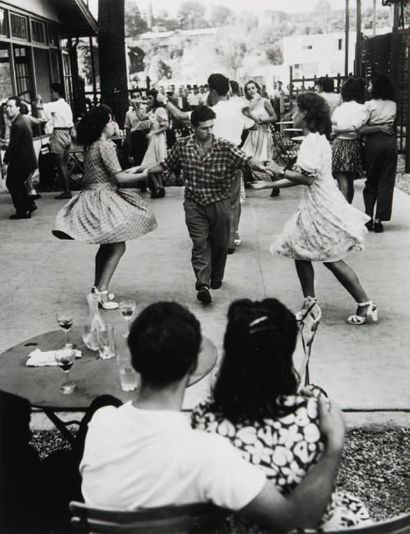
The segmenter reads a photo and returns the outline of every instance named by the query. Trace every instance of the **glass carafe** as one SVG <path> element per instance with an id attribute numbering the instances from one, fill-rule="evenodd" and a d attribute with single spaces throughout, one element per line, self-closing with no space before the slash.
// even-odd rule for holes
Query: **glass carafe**
<path id="1" fill-rule="evenodd" d="M 94 351 L 99 350 L 100 341 L 99 332 L 106 329 L 104 321 L 100 313 L 98 305 L 98 297 L 95 293 L 91 293 L 86 296 L 89 309 L 89 316 L 88 323 L 84 326 L 83 335 L 83 340 L 85 345 L 90 349 Z"/>

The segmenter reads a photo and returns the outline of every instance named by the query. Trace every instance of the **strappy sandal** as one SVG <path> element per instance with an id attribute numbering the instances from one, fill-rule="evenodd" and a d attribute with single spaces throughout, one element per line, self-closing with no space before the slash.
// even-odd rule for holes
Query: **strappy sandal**
<path id="1" fill-rule="evenodd" d="M 360 315 L 356 312 L 356 314 L 350 316 L 345 320 L 349 324 L 359 326 L 366 324 L 373 324 L 378 322 L 378 308 L 374 305 L 372 301 L 367 301 L 369 302 L 357 303 L 358 308 L 363 307 L 367 307 L 366 313 L 364 316 Z"/>
<path id="2" fill-rule="evenodd" d="M 99 307 L 108 310 L 114 310 L 119 308 L 119 306 L 118 302 L 112 300 L 114 297 L 114 295 L 108 293 L 108 290 L 100 291 L 94 286 L 92 289 L 92 293 L 96 294 L 98 298 L 98 303 Z"/>
<path id="3" fill-rule="evenodd" d="M 303 320 L 313 306 L 318 303 L 318 299 L 315 297 L 311 297 L 309 296 L 304 299 L 302 307 L 300 311 L 296 312 L 295 316 L 297 321 L 299 322 Z"/>

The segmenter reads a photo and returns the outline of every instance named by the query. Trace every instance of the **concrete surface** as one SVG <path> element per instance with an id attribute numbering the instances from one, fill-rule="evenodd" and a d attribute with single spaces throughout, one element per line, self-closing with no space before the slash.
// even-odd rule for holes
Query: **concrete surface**
<path id="1" fill-rule="evenodd" d="M 345 324 L 344 319 L 356 309 L 353 300 L 322 265 L 317 264 L 317 293 L 322 307 L 323 317 L 314 345 L 311 366 L 311 381 L 320 385 L 346 410 L 372 411 L 370 414 L 348 414 L 350 425 L 396 424 L 409 425 L 410 391 L 410 309 L 408 302 L 410 295 L 410 197 L 396 189 L 392 222 L 387 224 L 384 234 L 368 234 L 366 250 L 347 259 L 356 270 L 363 284 L 379 308 L 380 324 L 356 327 Z M 135 298 L 139 310 L 153 301 L 174 299 L 188 306 L 200 319 L 204 331 L 221 349 L 227 309 L 232 300 L 243 297 L 258 299 L 274 295 L 296 312 L 303 300 L 292 260 L 272 257 L 267 249 L 297 205 L 301 191 L 297 188 L 284 190 L 279 198 L 270 198 L 267 191 L 250 191 L 243 209 L 241 224 L 242 246 L 228 260 L 225 280 L 221 289 L 213 292 L 214 303 L 206 309 L 197 301 L 190 261 L 191 244 L 185 226 L 182 204 L 183 188 L 170 187 L 165 199 L 149 201 L 159 221 L 159 230 L 127 244 L 127 250 L 114 277 L 111 288 L 118 296 Z M 13 211 L 9 195 L 3 192 L 0 196 L 0 286 L 2 290 L 0 313 L 0 353 L 16 343 L 37 334 L 56 328 L 55 314 L 59 307 L 69 305 L 74 311 L 76 324 L 82 324 L 87 318 L 86 294 L 92 287 L 95 246 L 73 242 L 60 241 L 52 236 L 51 230 L 55 214 L 64 201 L 53 200 L 54 194 L 44 194 L 31 220 L 11 221 L 7 218 Z M 205 382 L 189 391 L 187 405 L 192 405 L 206 394 L 209 383 Z M 104 316 L 119 329 L 126 329 L 119 311 L 106 311 Z M 362 208 L 362 183 L 356 182 L 355 206 Z"/>

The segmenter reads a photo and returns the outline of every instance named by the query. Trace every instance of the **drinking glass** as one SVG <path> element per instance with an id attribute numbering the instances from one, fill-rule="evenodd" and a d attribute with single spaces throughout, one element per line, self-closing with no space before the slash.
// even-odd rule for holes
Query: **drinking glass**
<path id="1" fill-rule="evenodd" d="M 73 365 L 75 361 L 75 356 L 74 349 L 70 348 L 62 348 L 64 349 L 57 350 L 55 354 L 55 358 L 57 365 L 61 368 L 64 373 L 65 378 L 60 388 L 61 393 L 66 394 L 72 394 L 76 387 L 74 382 L 70 381 L 70 370 Z"/>
<path id="2" fill-rule="evenodd" d="M 69 332 L 73 324 L 73 312 L 69 309 L 65 309 L 56 313 L 56 319 L 59 326 L 66 334 L 66 339 L 65 348 L 73 348 L 73 344 L 70 341 Z"/>
<path id="3" fill-rule="evenodd" d="M 125 336 L 123 337 L 127 337 L 129 333 L 130 329 L 130 323 L 133 315 L 136 309 L 136 303 L 134 300 L 130 299 L 123 299 L 119 304 L 119 308 L 121 312 L 122 315 L 127 322 L 127 333 L 123 335 Z"/>
<path id="4" fill-rule="evenodd" d="M 137 373 L 133 367 L 131 363 L 130 356 L 127 350 L 124 352 L 119 352 L 117 358 L 120 379 L 121 389 L 124 391 L 132 391 L 137 389 L 139 385 L 139 378 Z"/>
<path id="5" fill-rule="evenodd" d="M 112 324 L 106 323 L 104 330 L 100 330 L 98 334 L 99 340 L 99 348 L 98 346 L 99 354 L 100 359 L 108 359 L 112 358 L 116 356 L 115 348 L 114 329 Z"/>

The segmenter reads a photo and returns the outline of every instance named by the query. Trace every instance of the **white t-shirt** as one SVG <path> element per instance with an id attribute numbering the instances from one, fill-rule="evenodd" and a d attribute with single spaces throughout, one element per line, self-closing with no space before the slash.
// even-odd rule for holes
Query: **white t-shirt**
<path id="1" fill-rule="evenodd" d="M 213 134 L 217 137 L 225 139 L 237 146 L 241 143 L 241 137 L 244 126 L 244 121 L 245 117 L 242 113 L 242 107 L 238 103 L 231 99 L 232 100 L 226 100 L 220 101 L 215 105 L 212 108 L 216 115 L 214 122 Z"/>
<path id="2" fill-rule="evenodd" d="M 366 110 L 368 114 L 368 125 L 393 124 L 395 119 L 397 110 L 397 106 L 395 102 L 390 100 L 373 99 L 368 101 L 364 105 Z"/>
<path id="3" fill-rule="evenodd" d="M 352 128 L 356 130 L 365 125 L 368 120 L 368 113 L 364 105 L 356 102 L 355 100 L 343 103 L 334 110 L 332 117 L 332 124 L 340 129 L 350 129 Z M 337 135 L 338 138 L 343 139 L 359 139 L 359 134 L 355 132 L 350 132 L 348 133 L 342 133 Z"/>
<path id="4" fill-rule="evenodd" d="M 44 111 L 47 119 L 51 121 L 54 128 L 73 128 L 73 114 L 70 106 L 63 98 L 59 98 L 58 100 L 47 103 L 44 104 Z"/>
<path id="5" fill-rule="evenodd" d="M 85 501 L 93 505 L 127 509 L 206 502 L 235 511 L 243 508 L 257 496 L 265 484 L 265 476 L 258 468 L 243 460 L 239 452 L 224 437 L 192 429 L 185 415 L 175 411 L 154 411 L 137 409 L 129 402 L 118 408 L 108 406 L 97 411 L 89 424 L 80 470 L 82 477 L 82 491 Z"/>

